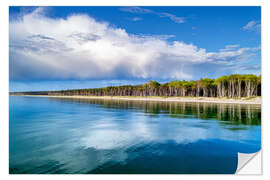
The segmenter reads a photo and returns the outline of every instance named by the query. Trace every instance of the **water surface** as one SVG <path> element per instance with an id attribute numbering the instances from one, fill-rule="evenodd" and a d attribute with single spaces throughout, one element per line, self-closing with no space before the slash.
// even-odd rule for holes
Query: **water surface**
<path id="1" fill-rule="evenodd" d="M 10 96 L 9 149 L 9 169 L 11 174 L 68 173 L 102 173 L 116 174 L 123 173 L 156 173 L 160 174 L 165 173 L 187 174 L 192 173 L 235 173 L 237 166 L 237 153 L 254 153 L 261 149 L 261 107 L 257 105 L 223 104 L 164 102 L 100 100 L 72 99 L 64 99 L 16 96 Z"/>

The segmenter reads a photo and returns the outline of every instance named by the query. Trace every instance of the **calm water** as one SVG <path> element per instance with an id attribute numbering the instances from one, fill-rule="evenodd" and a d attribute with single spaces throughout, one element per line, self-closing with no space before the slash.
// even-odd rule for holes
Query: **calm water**
<path id="1" fill-rule="evenodd" d="M 33 174 L 46 173 L 154 173 L 235 173 L 237 166 L 237 153 L 255 153 L 261 148 L 261 107 L 257 105 L 229 105 L 200 103 L 149 102 L 94 100 L 80 100 L 11 96 L 10 100 L 9 147 L 9 167 L 10 173 L 29 173 Z"/>

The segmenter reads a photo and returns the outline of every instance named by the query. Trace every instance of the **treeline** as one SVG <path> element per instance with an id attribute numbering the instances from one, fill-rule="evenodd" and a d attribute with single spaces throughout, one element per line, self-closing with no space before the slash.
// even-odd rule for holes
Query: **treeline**
<path id="1" fill-rule="evenodd" d="M 244 97 L 261 96 L 261 76 L 251 75 L 253 74 L 243 75 L 234 74 L 227 76 L 223 76 L 216 79 L 204 78 L 197 81 L 174 81 L 166 83 L 160 84 L 159 82 L 150 80 L 149 82 L 141 85 L 134 85 L 112 86 L 102 88 L 80 89 L 67 90 L 55 91 L 44 91 L 26 92 L 10 93 L 16 95 L 56 95 L 73 96 L 77 95 L 82 96 L 167 96 L 165 97 L 174 96 L 180 96 L 203 97 L 222 97 L 237 98 Z"/>
<path id="2" fill-rule="evenodd" d="M 226 97 L 235 98 L 257 96 L 261 96 L 261 75 L 259 76 L 254 75 L 250 74 L 246 75 L 233 74 L 228 76 L 223 76 L 217 79 L 203 78 L 197 81 L 174 81 L 162 84 L 156 81 L 150 81 L 142 85 L 134 85 L 112 86 L 102 88 L 82 89 L 67 90 L 57 91 L 52 91 L 48 92 L 48 95 L 65 95 L 69 96 L 73 95 L 88 96 L 181 96 L 204 97 Z"/>

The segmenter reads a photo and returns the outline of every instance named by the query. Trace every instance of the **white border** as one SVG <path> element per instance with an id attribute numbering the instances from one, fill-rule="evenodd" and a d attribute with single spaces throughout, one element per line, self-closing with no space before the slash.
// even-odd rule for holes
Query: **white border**
<path id="1" fill-rule="evenodd" d="M 269 100 L 270 102 L 270 87 L 270 75 L 269 77 L 270 69 L 270 58 L 269 54 L 270 50 L 269 35 L 270 31 L 269 24 L 270 11 L 269 6 L 269 1 L 264 0 L 187 0 L 183 1 L 169 0 L 132 0 L 128 1 L 124 0 L 2 0 L 0 8 L 0 36 L 1 44 L 0 42 L 1 55 L 0 64 L 1 80 L 1 94 L 1 125 L 0 136 L 2 145 L 0 149 L 1 150 L 0 154 L 1 160 L 0 167 L 1 179 L 11 178 L 12 179 L 34 179 L 63 178 L 67 179 L 80 178 L 85 179 L 94 178 L 105 179 L 103 178 L 128 179 L 132 179 L 143 178 L 147 179 L 151 178 L 155 178 L 159 179 L 168 178 L 172 179 L 187 178 L 195 179 L 199 178 L 210 180 L 208 179 L 225 178 L 241 178 L 245 179 L 252 178 L 267 178 L 270 173 L 270 165 L 268 162 L 270 152 L 269 149 L 269 141 L 270 137 L 269 133 L 270 123 L 270 118 L 267 112 L 270 107 Z M 51 176 L 41 175 L 8 175 L 8 124 L 9 120 L 8 113 L 8 22 L 8 6 L 18 6 L 74 6 L 96 6 L 100 5 L 127 6 L 137 5 L 146 6 L 150 5 L 153 6 L 163 6 L 161 5 L 174 6 L 176 5 L 181 6 L 262 6 L 262 68 L 263 90 L 262 130 L 263 144 L 263 156 L 263 176 L 249 176 L 219 175 L 180 175 L 182 176 L 174 175 L 135 175 L 131 176 L 127 175 L 94 175 L 90 176 L 84 175 L 73 175 L 69 176 L 63 175 Z"/>

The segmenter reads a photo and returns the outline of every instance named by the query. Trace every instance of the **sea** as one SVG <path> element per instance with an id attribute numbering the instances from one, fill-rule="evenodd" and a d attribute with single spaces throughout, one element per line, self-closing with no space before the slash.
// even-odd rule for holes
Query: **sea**
<path id="1" fill-rule="evenodd" d="M 9 96 L 9 174 L 16 174 L 232 174 L 236 172 L 238 161 L 238 153 L 255 153 L 261 149 L 261 105 L 202 103 L 165 102 L 145 101 L 114 100 L 88 99 L 70 99 L 45 97 Z"/>

